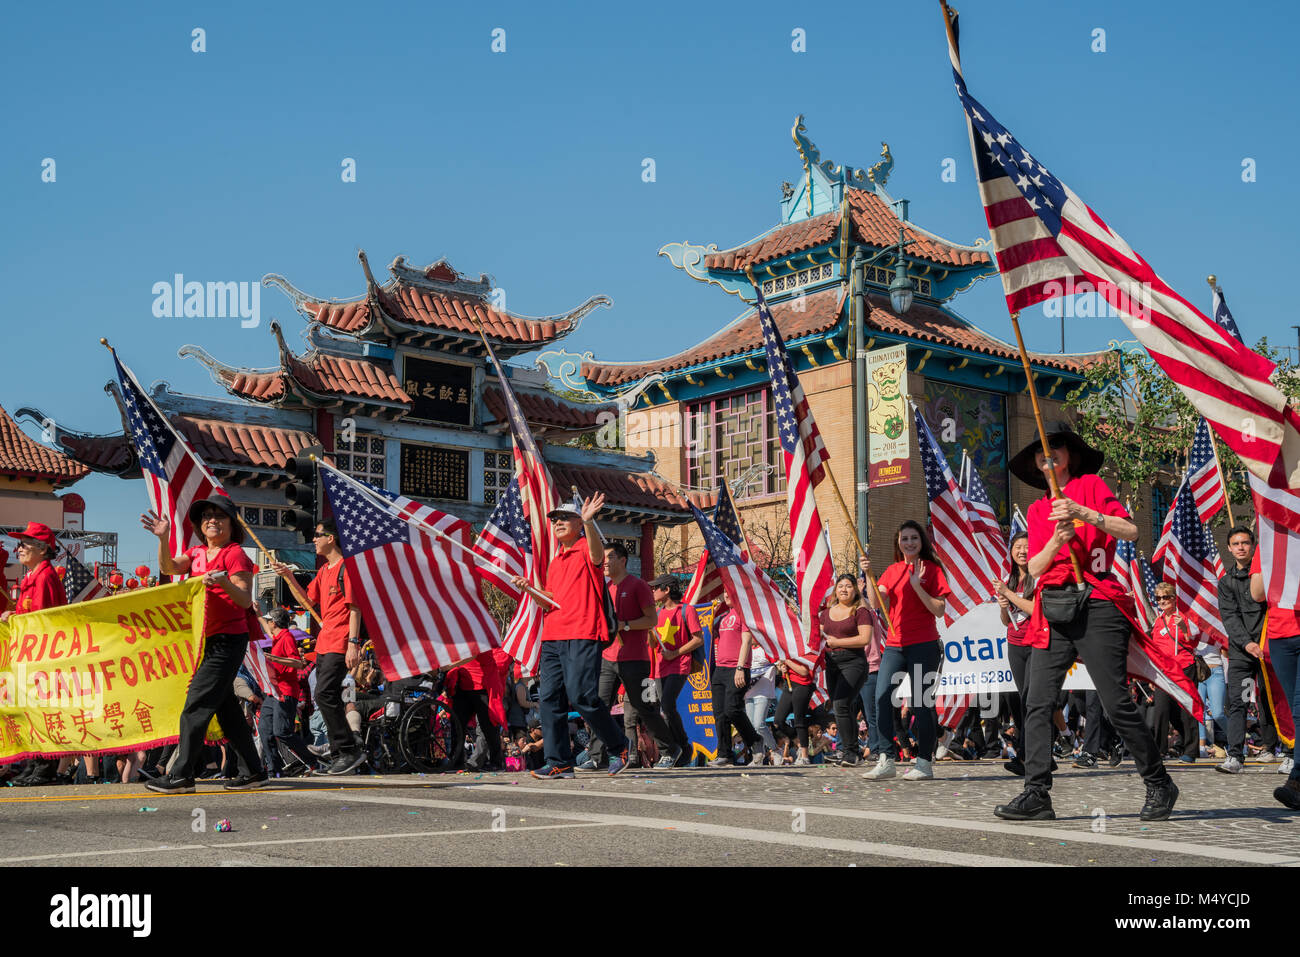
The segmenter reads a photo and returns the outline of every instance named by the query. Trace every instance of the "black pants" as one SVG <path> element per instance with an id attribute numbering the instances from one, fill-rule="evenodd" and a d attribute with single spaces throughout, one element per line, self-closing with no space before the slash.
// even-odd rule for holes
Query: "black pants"
<path id="1" fill-rule="evenodd" d="M 1094 756 L 1111 753 L 1112 749 L 1119 746 L 1114 729 L 1105 712 L 1100 695 L 1094 690 L 1085 691 L 1086 734 L 1082 746 L 1083 751 Z"/>
<path id="2" fill-rule="evenodd" d="M 1051 787 L 1052 742 L 1055 735 L 1052 719 L 1064 677 L 1076 658 L 1082 657 L 1112 724 L 1134 758 L 1143 780 L 1149 785 L 1166 783 L 1170 780 L 1153 737 L 1144 724 L 1128 692 L 1126 665 L 1131 625 L 1115 605 L 1103 599 L 1090 598 L 1074 620 L 1064 625 L 1051 624 L 1050 647 L 1031 651 L 1025 737 L 1026 787 L 1047 790 Z"/>
<path id="3" fill-rule="evenodd" d="M 1234 648 L 1228 662 L 1226 678 L 1226 688 L 1228 719 L 1227 738 L 1229 755 L 1243 760 L 1246 735 L 1246 717 L 1248 690 L 1254 688 L 1256 702 L 1263 702 L 1264 696 L 1262 668 L 1258 660 Z M 1269 707 L 1257 705 L 1261 736 L 1260 745 L 1270 750 L 1275 749 L 1279 740 Z"/>
<path id="4" fill-rule="evenodd" d="M 357 751 L 356 740 L 347 722 L 342 693 L 343 682 L 347 674 L 344 653 L 325 653 L 318 655 L 316 666 L 317 679 L 315 691 L 315 701 L 327 729 L 331 756 L 336 759 L 343 754 Z"/>
<path id="5" fill-rule="evenodd" d="M 1011 711 L 1016 730 L 1015 748 L 1019 760 L 1024 761 L 1026 704 L 1028 697 L 1029 665 L 1032 649 L 1029 645 L 1016 645 L 1008 643 L 1007 649 L 1008 661 L 1017 690 L 1011 701 Z"/>
<path id="6" fill-rule="evenodd" d="M 678 761 L 679 765 L 690 761 L 693 756 L 693 749 L 677 707 L 677 699 L 688 678 L 685 674 L 670 674 L 659 678 L 660 704 L 672 743 L 681 749 L 681 756 Z"/>
<path id="7" fill-rule="evenodd" d="M 287 751 L 308 767 L 313 765 L 313 759 L 296 728 L 298 701 L 296 697 L 286 697 L 282 702 L 269 694 L 263 700 L 258 729 L 262 747 L 263 762 L 269 774 L 283 770 L 284 764 L 278 746 L 282 744 Z"/>
<path id="8" fill-rule="evenodd" d="M 262 766 L 240 702 L 235 694 L 233 683 L 246 653 L 248 635 L 216 634 L 204 638 L 202 658 L 191 679 L 180 719 L 178 754 L 170 776 L 173 780 L 192 778 L 203 753 L 205 733 L 213 716 L 217 718 L 226 737 L 237 756 L 240 774 L 253 775 L 262 773 Z"/>
<path id="9" fill-rule="evenodd" d="M 733 724 L 749 750 L 761 743 L 761 739 L 753 727 L 744 708 L 744 696 L 748 680 L 748 668 L 740 672 L 745 676 L 745 683 L 738 689 L 735 684 L 736 667 L 714 667 L 711 677 L 711 688 L 717 747 L 717 758 L 731 757 Z"/>
<path id="10" fill-rule="evenodd" d="M 479 731 L 486 742 L 488 750 L 488 761 L 497 768 L 504 767 L 500 730 L 492 719 L 487 691 L 462 689 L 457 690 L 453 698 L 453 712 L 461 723 L 462 728 L 467 728 L 470 717 L 476 717 Z M 452 767 L 460 767 L 464 761 L 464 735 L 457 740 L 455 751 L 451 758 Z"/>
<path id="11" fill-rule="evenodd" d="M 774 719 L 774 727 L 777 732 L 788 738 L 797 738 L 798 746 L 806 751 L 809 745 L 807 716 L 814 686 L 810 684 L 806 685 L 790 682 L 779 700 Z M 787 721 L 793 717 L 793 728 Z"/>
<path id="12" fill-rule="evenodd" d="M 1193 716 L 1187 712 L 1163 689 L 1156 686 L 1153 690 L 1155 716 L 1154 723 L 1154 737 L 1162 755 L 1167 752 L 1169 728 L 1172 721 L 1178 720 L 1181 732 L 1183 755 L 1194 759 L 1199 756 L 1199 741 L 1198 724 Z M 1195 668 L 1194 664 L 1184 669 L 1184 674 L 1195 684 Z"/>
<path id="13" fill-rule="evenodd" d="M 825 656 L 825 674 L 828 692 L 837 726 L 841 753 L 856 754 L 857 727 L 855 713 L 860 703 L 860 693 L 868 674 L 867 658 L 861 649 L 833 650 Z"/>

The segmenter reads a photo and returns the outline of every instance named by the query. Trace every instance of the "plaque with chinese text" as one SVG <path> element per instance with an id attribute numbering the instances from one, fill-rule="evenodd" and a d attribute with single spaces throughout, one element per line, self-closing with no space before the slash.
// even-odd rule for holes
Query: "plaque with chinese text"
<path id="1" fill-rule="evenodd" d="M 469 450 L 402 443 L 400 455 L 400 494 L 417 498 L 469 501 Z"/>
<path id="2" fill-rule="evenodd" d="M 403 388 L 412 399 L 414 407 L 408 418 L 467 426 L 471 425 L 471 388 L 472 366 L 432 361 L 411 356 L 404 358 Z"/>

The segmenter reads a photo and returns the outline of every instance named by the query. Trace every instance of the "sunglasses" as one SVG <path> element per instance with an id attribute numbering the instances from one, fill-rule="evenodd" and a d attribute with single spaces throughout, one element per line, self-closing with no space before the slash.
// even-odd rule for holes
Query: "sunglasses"
<path id="1" fill-rule="evenodd" d="M 1067 447 L 1067 442 L 1065 438 L 1061 436 L 1054 436 L 1049 438 L 1048 443 L 1049 447 L 1054 450 L 1058 450 Z"/>
<path id="2" fill-rule="evenodd" d="M 1172 597 L 1158 597 L 1155 599 L 1157 603 L 1172 603 L 1175 599 Z"/>

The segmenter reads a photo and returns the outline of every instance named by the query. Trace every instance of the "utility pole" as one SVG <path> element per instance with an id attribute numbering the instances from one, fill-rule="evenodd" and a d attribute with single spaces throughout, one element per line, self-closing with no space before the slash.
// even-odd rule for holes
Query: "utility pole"
<path id="1" fill-rule="evenodd" d="M 1297 333 L 1297 358 L 1296 362 L 1297 366 L 1300 366 L 1300 325 L 1292 325 L 1291 328 L 1295 329 Z"/>

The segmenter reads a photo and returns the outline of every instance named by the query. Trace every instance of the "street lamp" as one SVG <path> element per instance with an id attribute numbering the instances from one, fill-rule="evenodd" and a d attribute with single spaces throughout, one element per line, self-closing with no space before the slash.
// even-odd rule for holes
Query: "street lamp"
<path id="1" fill-rule="evenodd" d="M 894 279 L 889 286 L 889 292 L 891 305 L 895 313 L 902 314 L 907 312 L 913 303 L 914 293 L 914 285 L 907 271 L 906 265 L 901 255 L 901 241 L 900 244 L 900 254 L 896 262 Z"/>

